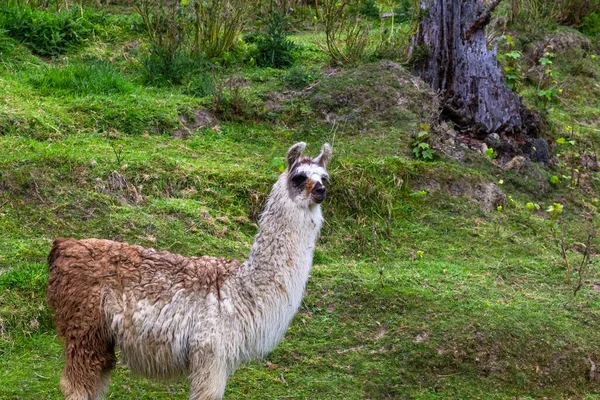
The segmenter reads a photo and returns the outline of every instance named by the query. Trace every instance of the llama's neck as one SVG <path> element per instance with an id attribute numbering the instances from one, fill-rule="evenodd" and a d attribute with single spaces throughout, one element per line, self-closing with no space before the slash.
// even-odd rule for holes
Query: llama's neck
<path id="1" fill-rule="evenodd" d="M 290 301 L 299 303 L 311 267 L 315 244 L 323 222 L 320 206 L 316 205 L 308 208 L 301 207 L 290 199 L 284 173 L 274 185 L 262 215 L 259 230 L 246 265 L 249 278 L 258 286 L 269 285 L 267 286 L 281 285 L 288 293 Z M 296 294 L 299 289 L 300 293 Z"/>
<path id="2" fill-rule="evenodd" d="M 249 257 L 240 269 L 235 291 L 241 291 L 248 311 L 238 314 L 236 330 L 246 336 L 246 345 L 232 350 L 231 364 L 235 365 L 244 360 L 264 356 L 274 348 L 284 335 L 300 305 L 312 263 L 315 244 L 323 222 L 321 211 L 318 205 L 308 208 L 302 207 L 290 200 L 284 174 L 274 185 L 261 218 L 260 227 Z"/>

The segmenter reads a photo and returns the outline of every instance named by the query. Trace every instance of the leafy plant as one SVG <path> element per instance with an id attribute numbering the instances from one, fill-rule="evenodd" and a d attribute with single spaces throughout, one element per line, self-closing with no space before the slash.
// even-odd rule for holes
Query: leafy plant
<path id="1" fill-rule="evenodd" d="M 552 58 L 554 58 L 555 54 L 547 50 L 539 60 L 539 77 L 537 91 L 537 96 L 542 99 L 545 107 L 550 101 L 555 99 L 562 90 L 556 88 L 556 81 L 554 77 L 555 72 L 552 67 L 553 63 Z"/>
<path id="2" fill-rule="evenodd" d="M 288 37 L 288 25 L 284 16 L 275 9 L 271 14 L 267 24 L 267 29 L 265 33 L 254 37 L 257 47 L 256 62 L 258 66 L 265 67 L 282 68 L 287 67 L 293 64 L 295 60 L 294 54 L 298 48 Z"/>
<path id="3" fill-rule="evenodd" d="M 369 18 L 375 19 L 379 18 L 380 14 L 380 10 L 375 0 L 363 0 L 360 4 L 358 8 L 358 13 L 363 16 Z"/>
<path id="4" fill-rule="evenodd" d="M 317 75 L 315 72 L 310 70 L 305 67 L 301 66 L 296 66 L 291 68 L 288 72 L 283 78 L 283 80 L 287 86 L 293 89 L 299 90 L 304 88 L 316 79 Z"/>
<path id="5" fill-rule="evenodd" d="M 502 53 L 498 53 L 498 59 L 501 63 L 506 80 L 507 86 L 515 91 L 519 90 L 523 76 L 519 61 L 522 57 L 522 55 L 519 51 L 513 50 L 515 43 L 511 35 L 506 35 L 504 38 L 506 43 L 505 46 L 506 52 Z"/>
<path id="6" fill-rule="evenodd" d="M 548 207 L 546 211 L 550 214 L 552 221 L 557 221 L 564 208 L 562 204 L 560 203 L 553 203 L 552 205 Z"/>
<path id="7" fill-rule="evenodd" d="M 206 70 L 201 70 L 203 71 L 198 71 L 190 76 L 186 83 L 185 93 L 198 97 L 204 97 L 213 94 L 215 87 L 214 79 L 213 74 Z"/>
<path id="8" fill-rule="evenodd" d="M 414 154 L 415 158 L 426 161 L 433 161 L 435 154 L 435 150 L 431 148 L 430 141 L 430 125 L 423 123 L 420 126 L 421 130 L 414 135 L 413 136 L 413 141 L 411 142 L 412 152 Z"/>
<path id="9" fill-rule="evenodd" d="M 489 148 L 485 150 L 485 155 L 491 159 L 496 159 L 498 156 L 498 154 L 493 148 Z"/>
<path id="10" fill-rule="evenodd" d="M 186 49 L 179 49 L 173 53 L 165 47 L 157 46 L 151 46 L 150 51 L 141 58 L 141 64 L 143 68 L 143 78 L 146 83 L 159 85 L 165 83 L 177 85 L 186 82 L 193 82 L 198 75 L 205 75 L 210 67 L 202 54 L 197 55 L 191 54 Z"/>

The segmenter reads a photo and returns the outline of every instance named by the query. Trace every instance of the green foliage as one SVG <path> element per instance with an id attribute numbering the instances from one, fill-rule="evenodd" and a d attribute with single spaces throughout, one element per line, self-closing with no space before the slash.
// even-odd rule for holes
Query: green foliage
<path id="1" fill-rule="evenodd" d="M 518 51 L 514 50 L 515 43 L 511 35 L 506 35 L 504 38 L 506 42 L 505 47 L 506 52 L 500 52 L 497 57 L 501 64 L 506 79 L 506 83 L 508 87 L 518 92 L 523 78 L 521 67 L 518 61 L 522 58 L 522 54 Z"/>
<path id="2" fill-rule="evenodd" d="M 181 84 L 186 76 L 202 68 L 202 60 L 206 59 L 216 62 L 225 62 L 229 52 L 233 47 L 243 27 L 248 6 L 246 2 L 241 0 L 186 0 L 179 2 L 157 2 L 150 0 L 135 0 L 134 5 L 144 24 L 147 35 L 150 41 L 149 52 L 142 61 L 146 73 L 145 80 L 151 83 L 167 82 L 173 84 Z"/>
<path id="3" fill-rule="evenodd" d="M 187 80 L 185 83 L 185 93 L 197 97 L 203 97 L 207 96 L 212 95 L 215 89 L 214 77 L 213 74 L 206 69 L 202 70 L 195 70 L 187 76 Z"/>
<path id="4" fill-rule="evenodd" d="M 556 221 L 558 219 L 564 208 L 562 204 L 560 203 L 553 203 L 552 205 L 548 207 L 546 211 L 550 214 L 552 221 Z"/>
<path id="5" fill-rule="evenodd" d="M 398 5 L 393 9 L 394 14 L 398 14 L 393 18 L 399 23 L 407 22 L 414 18 L 420 11 L 420 3 L 413 0 L 400 0 Z M 392 3 L 396 3 L 395 1 Z"/>
<path id="6" fill-rule="evenodd" d="M 544 107 L 547 107 L 549 103 L 557 98 L 558 94 L 563 91 L 557 88 L 557 82 L 555 78 L 555 72 L 552 59 L 556 56 L 547 47 L 543 57 L 538 60 L 539 66 L 537 67 L 539 75 L 537 89 L 537 97 L 541 100 Z"/>
<path id="7" fill-rule="evenodd" d="M 89 11 L 75 7 L 68 11 L 57 13 L 45 11 L 36 11 L 26 7 L 19 8 L 13 7 L 0 8 L 0 28 L 4 29 L 7 35 L 23 43 L 35 54 L 43 56 L 56 56 L 65 53 L 71 48 L 80 44 L 95 33 L 92 19 L 103 21 L 105 17 L 101 14 L 94 14 Z"/>
<path id="8" fill-rule="evenodd" d="M 303 66 L 294 66 L 288 70 L 286 74 L 283 79 L 287 87 L 298 90 L 305 88 L 309 84 L 317 79 L 318 75 L 316 71 L 310 69 Z"/>
<path id="9" fill-rule="evenodd" d="M 362 58 L 369 43 L 369 36 L 370 26 L 348 12 L 348 3 L 344 1 L 340 3 L 335 0 L 324 0 L 322 7 L 322 12 L 321 16 L 325 31 L 325 43 L 319 43 L 320 47 L 330 55 L 332 62 L 343 64 L 357 62 Z"/>
<path id="10" fill-rule="evenodd" d="M 581 26 L 580 29 L 582 33 L 593 38 L 598 38 L 600 35 L 600 10 L 590 14 L 585 17 Z"/>
<path id="11" fill-rule="evenodd" d="M 84 95 L 100 94 L 103 95 L 132 93 L 136 88 L 131 81 L 118 72 L 112 64 L 104 61 L 97 61 L 91 64 L 76 63 L 67 65 L 63 67 L 52 66 L 48 67 L 43 67 L 34 73 L 30 75 L 29 80 L 30 84 L 43 95 L 63 95 L 67 94 Z"/>
<path id="12" fill-rule="evenodd" d="M 486 156 L 490 158 L 491 159 L 496 159 L 498 156 L 497 152 L 492 148 L 487 148 L 485 152 Z"/>
<path id="13" fill-rule="evenodd" d="M 288 23 L 285 17 L 277 11 L 273 10 L 267 23 L 267 29 L 265 33 L 253 36 L 255 42 L 257 47 L 257 51 L 255 58 L 257 65 L 263 67 L 282 68 L 290 66 L 294 63 L 295 57 L 294 53 L 298 50 L 298 46 L 293 43 L 288 37 Z"/>
<path id="14" fill-rule="evenodd" d="M 515 0 L 511 2 L 510 14 L 512 21 L 527 24 L 558 24 L 576 27 L 581 26 L 589 15 L 593 14 L 600 11 L 600 2 L 597 0 Z"/>
<path id="15" fill-rule="evenodd" d="M 359 14 L 365 17 L 374 19 L 378 19 L 380 16 L 380 10 L 375 0 L 362 0 L 358 8 Z"/>
<path id="16" fill-rule="evenodd" d="M 0 28 L 0 57 L 5 57 L 11 54 L 15 48 L 16 42 L 11 38 L 7 35 L 7 31 L 4 29 Z"/>
<path id="17" fill-rule="evenodd" d="M 209 60 L 219 59 L 234 46 L 239 36 L 246 24 L 246 18 L 249 11 L 250 3 L 245 0 L 191 0 L 194 11 L 194 48 L 197 53 L 199 49 L 205 54 Z M 189 0 L 185 0 L 186 5 Z"/>
<path id="18" fill-rule="evenodd" d="M 198 75 L 204 76 L 211 67 L 205 59 L 202 54 L 196 55 L 192 54 L 185 50 L 179 49 L 173 53 L 166 48 L 159 46 L 152 46 L 150 51 L 142 56 L 141 62 L 143 69 L 143 79 L 146 83 L 151 84 L 160 85 L 164 83 L 178 85 L 188 81 L 192 82 Z"/>
<path id="19" fill-rule="evenodd" d="M 549 182 L 554 185 L 558 185 L 560 183 L 560 179 L 555 175 L 554 175 L 549 178 Z"/>
<path id="20" fill-rule="evenodd" d="M 420 126 L 421 130 L 414 135 L 413 136 L 413 140 L 411 143 L 412 152 L 416 159 L 427 161 L 433 161 L 436 151 L 431 147 L 430 143 L 430 125 L 423 123 Z"/>

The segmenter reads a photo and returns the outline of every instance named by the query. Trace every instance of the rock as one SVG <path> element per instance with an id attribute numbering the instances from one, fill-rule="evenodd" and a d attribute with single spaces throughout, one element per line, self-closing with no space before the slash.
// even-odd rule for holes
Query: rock
<path id="1" fill-rule="evenodd" d="M 495 210 L 498 206 L 503 204 L 506 200 L 506 196 L 500 188 L 494 183 L 481 183 L 475 186 L 474 196 L 476 200 L 480 203 L 484 211 L 489 212 Z"/>
<path id="2" fill-rule="evenodd" d="M 421 177 L 415 186 L 415 190 L 424 190 L 431 192 L 441 191 L 449 194 L 454 197 L 459 197 L 463 196 L 472 199 L 480 205 L 483 211 L 488 212 L 494 211 L 497 207 L 505 202 L 506 196 L 502 190 L 494 183 L 490 182 L 483 182 L 473 183 L 469 181 L 461 179 L 451 180 L 445 180 L 441 181 L 436 178 Z"/>
<path id="3" fill-rule="evenodd" d="M 546 163 L 550 160 L 550 151 L 547 143 L 545 139 L 539 138 L 534 139 L 528 139 L 522 148 L 524 154 L 528 156 L 533 162 Z"/>

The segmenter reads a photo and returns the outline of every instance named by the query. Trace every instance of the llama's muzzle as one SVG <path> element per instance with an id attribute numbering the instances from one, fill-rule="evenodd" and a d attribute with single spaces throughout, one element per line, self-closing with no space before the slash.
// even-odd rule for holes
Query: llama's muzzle
<path id="1" fill-rule="evenodd" d="M 326 190 L 325 186 L 321 183 L 317 182 L 314 187 L 312 191 L 312 196 L 315 202 L 319 203 L 323 202 L 326 198 Z"/>

